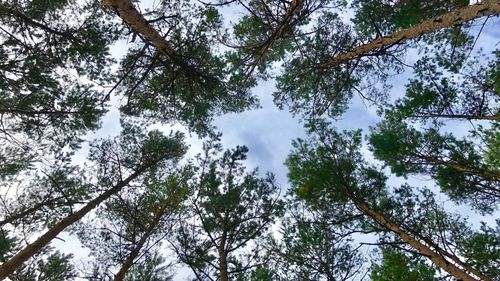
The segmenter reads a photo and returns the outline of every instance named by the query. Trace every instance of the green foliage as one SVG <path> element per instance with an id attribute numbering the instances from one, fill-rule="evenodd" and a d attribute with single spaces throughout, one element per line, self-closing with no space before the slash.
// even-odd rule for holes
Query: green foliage
<path id="1" fill-rule="evenodd" d="M 63 254 L 58 251 L 53 251 L 52 247 L 45 247 L 41 253 L 31 259 L 29 262 L 9 276 L 9 280 L 16 281 L 66 281 L 73 280 L 76 276 L 76 271 L 71 261 L 73 254 Z M 21 240 L 3 229 L 0 229 L 0 261 L 3 262 L 15 254 L 21 247 Z"/>
<path id="2" fill-rule="evenodd" d="M 9 122 L 4 122 L 4 134 L 24 133 L 38 141 L 48 141 L 49 145 L 65 146 L 66 144 L 77 145 L 81 136 L 89 130 L 97 129 L 100 123 L 99 119 L 106 111 L 103 105 L 105 97 L 103 92 L 93 84 L 80 78 L 86 78 L 97 84 L 110 82 L 114 77 L 107 70 L 112 60 L 109 55 L 109 45 L 117 39 L 119 35 L 115 26 L 105 21 L 107 15 L 89 2 L 74 3 L 70 1 L 26 1 L 11 3 L 3 1 L 1 5 L 0 21 L 4 27 L 1 37 L 0 56 L 3 62 L 0 66 L 0 110 L 3 120 L 9 116 Z"/>
<path id="3" fill-rule="evenodd" d="M 125 281 L 169 281 L 173 280 L 168 266 L 165 265 L 165 259 L 161 257 L 158 253 L 153 253 L 146 256 L 146 259 L 144 263 L 136 264 L 132 269 L 125 279 Z"/>
<path id="4" fill-rule="evenodd" d="M 219 159 L 213 159 L 213 155 L 220 151 L 220 146 L 210 142 L 206 147 L 204 157 L 199 156 L 199 172 L 191 186 L 194 193 L 187 209 L 192 211 L 187 215 L 197 217 L 198 223 L 193 223 L 187 220 L 182 223 L 177 231 L 177 252 L 181 261 L 189 266 L 198 275 L 220 276 L 221 266 L 227 266 L 230 277 L 239 272 L 243 273 L 264 257 L 259 254 L 259 247 L 252 246 L 253 242 L 270 231 L 270 226 L 282 211 L 282 202 L 277 198 L 278 187 L 273 176 L 269 174 L 263 178 L 258 178 L 256 170 L 246 173 L 241 161 L 245 160 L 248 149 L 242 146 L 238 146 L 234 149 L 225 151 Z M 243 249 L 253 249 L 254 255 L 244 253 Z"/>
<path id="5" fill-rule="evenodd" d="M 487 166 L 491 170 L 496 171 L 500 171 L 500 124 L 494 123 L 490 129 L 486 129 L 482 130 L 483 137 L 485 144 L 486 148 L 482 155 Z"/>
<path id="6" fill-rule="evenodd" d="M 440 59 L 424 57 L 415 64 L 415 75 L 406 87 L 406 93 L 405 97 L 396 101 L 394 105 L 386 109 L 385 113 L 388 117 L 424 121 L 440 118 L 451 118 L 468 120 L 481 119 L 488 119 L 495 120 L 499 114 L 500 91 L 495 86 L 498 76 L 498 66 L 500 62 L 500 53 L 496 52 L 492 57 L 481 57 L 469 60 L 463 68 L 463 58 L 458 54 L 454 60 Z M 478 63 L 480 59 L 488 59 L 488 64 L 482 66 Z"/>
<path id="7" fill-rule="evenodd" d="M 490 227 L 483 223 L 482 223 L 479 231 L 473 232 L 469 235 L 462 237 L 462 247 L 463 255 L 471 265 L 489 276 L 500 276 L 499 264 L 500 256 L 500 220 L 496 219 L 496 227 Z"/>
<path id="8" fill-rule="evenodd" d="M 134 164 L 136 171 L 142 165 L 149 165 L 148 162 L 157 162 L 162 158 L 169 160 L 150 169 L 139 178 L 136 188 L 122 191 L 117 197 L 107 201 L 103 207 L 97 210 L 96 218 L 89 224 L 80 226 L 79 237 L 83 244 L 91 249 L 91 254 L 100 264 L 98 270 L 100 275 L 108 272 L 111 267 L 116 266 L 120 267 L 127 259 L 132 259 L 132 267 L 124 273 L 127 277 L 130 270 L 131 280 L 170 280 L 161 255 L 149 256 L 150 252 L 160 245 L 159 241 L 170 231 L 175 223 L 174 217 L 184 210 L 181 205 L 190 192 L 188 182 L 193 177 L 193 172 L 190 166 L 179 168 L 178 163 L 186 148 L 182 142 L 182 134 L 172 134 L 168 137 L 162 136 L 158 131 L 152 131 L 141 141 L 131 135 L 122 136 L 123 150 L 132 142 L 140 147 L 139 155 L 133 157 L 134 151 L 130 149 L 130 163 L 135 163 L 139 157 L 140 162 Z M 137 128 L 130 127 L 128 130 L 130 134 L 134 133 Z M 117 166 L 117 171 L 124 170 L 124 166 Z M 122 159 L 122 165 L 126 165 L 126 159 Z"/>
<path id="9" fill-rule="evenodd" d="M 57 251 L 49 256 L 48 256 L 46 260 L 39 260 L 37 263 L 40 273 L 37 280 L 56 281 L 61 281 L 70 280 L 76 277 L 75 269 L 70 260 L 73 256 L 72 254 L 64 255 L 66 254 L 61 254 Z"/>
<path id="10" fill-rule="evenodd" d="M 417 260 L 415 261 L 411 260 L 403 254 L 389 249 L 383 249 L 383 255 L 382 264 L 373 266 L 370 277 L 374 281 L 430 281 L 435 280 L 435 270 L 421 261 Z"/>
<path id="11" fill-rule="evenodd" d="M 93 189 L 86 176 L 80 167 L 72 165 L 65 161 L 60 161 L 52 167 L 48 167 L 39 174 L 32 175 L 32 179 L 25 181 L 30 185 L 26 186 L 22 185 L 18 187 L 20 194 L 9 201 L 7 206 L 3 206 L 5 211 L 5 216 L 0 222 L 0 226 L 7 224 L 15 226 L 21 226 L 27 231 L 36 231 L 44 227 L 51 226 L 64 217 L 72 213 L 75 206 L 80 203 L 85 202 L 89 197 Z"/>
<path id="12" fill-rule="evenodd" d="M 366 35 L 378 35 L 396 31 L 400 29 L 416 25 L 422 21 L 457 9 L 468 5 L 470 1 L 464 0 L 454 0 L 450 1 L 442 0 L 430 0 L 384 1 L 362 0 L 354 0 L 351 6 L 356 9 L 357 13 L 353 21 L 362 33 Z"/>
<path id="13" fill-rule="evenodd" d="M 222 27 L 221 18 L 216 9 L 200 7 L 185 1 L 175 1 L 173 2 L 162 2 L 153 14 L 158 16 L 171 15 L 168 20 L 154 22 L 153 26 L 158 30 L 167 30 L 166 39 L 177 53 L 174 57 L 170 57 L 155 50 L 154 46 L 148 45 L 132 48 L 121 63 L 121 73 L 124 77 L 121 87 L 126 101 L 121 107 L 122 112 L 127 115 L 144 117 L 148 119 L 165 123 L 173 123 L 178 122 L 203 135 L 209 133 L 212 129 L 209 123 L 215 115 L 231 112 L 239 112 L 245 109 L 253 107 L 257 104 L 256 98 L 251 95 L 246 85 L 242 85 L 240 77 L 231 70 L 228 62 L 214 47 L 214 42 Z"/>
<path id="14" fill-rule="evenodd" d="M 441 134 L 437 124 L 429 128 L 420 131 L 396 118 L 389 117 L 373 128 L 369 139 L 371 148 L 376 158 L 383 161 L 397 176 L 406 176 L 412 174 L 423 174 L 430 175 L 438 183 L 442 190 L 457 202 L 466 202 L 481 211 L 490 212 L 496 209 L 496 200 L 499 196 L 497 188 L 499 177 L 497 169 L 490 169 L 484 159 L 478 147 L 471 141 L 464 139 L 458 139 L 450 134 Z M 489 133 L 496 136 L 497 132 L 493 131 Z M 494 126 L 491 130 L 496 130 Z"/>
<path id="15" fill-rule="evenodd" d="M 102 186 L 110 186 L 121 180 L 124 173 L 129 172 L 133 172 L 145 167 L 153 167 L 162 162 L 167 165 L 175 165 L 183 156 L 187 150 L 187 146 L 184 142 L 184 135 L 179 132 L 171 132 L 166 136 L 158 130 L 154 130 L 147 132 L 136 126 L 124 123 L 122 132 L 120 136 L 113 140 L 98 140 L 91 143 L 90 147 L 89 160 L 94 163 L 95 168 L 94 175 Z"/>
<path id="16" fill-rule="evenodd" d="M 301 42 L 301 49 L 306 50 L 307 54 L 292 58 L 284 64 L 284 73 L 277 77 L 277 90 L 274 94 L 274 100 L 280 109 L 287 107 L 294 114 L 300 114 L 306 118 L 312 118 L 324 115 L 335 117 L 339 116 L 347 109 L 347 105 L 353 93 L 353 88 L 360 83 L 359 69 L 357 63 L 349 63 L 333 67 L 321 68 L 316 65 L 333 56 L 340 51 L 331 46 L 331 42 L 342 42 L 344 48 L 354 45 L 354 40 L 350 34 L 349 27 L 342 23 L 335 14 L 326 13 L 318 20 L 317 29 L 314 36 L 303 38 Z"/>
<path id="17" fill-rule="evenodd" d="M 320 217 L 315 217 L 313 210 L 301 207 L 299 202 L 288 204 L 288 209 L 290 216 L 283 218 L 280 233 L 282 237 L 273 243 L 271 250 L 276 256 L 276 262 L 280 271 L 280 276 L 285 280 L 322 280 L 355 279 L 361 268 L 363 263 L 363 259 L 359 252 L 354 248 L 351 239 L 342 234 L 343 231 L 348 231 L 350 223 L 347 220 L 342 223 L 335 223 L 336 218 L 325 213 Z"/>

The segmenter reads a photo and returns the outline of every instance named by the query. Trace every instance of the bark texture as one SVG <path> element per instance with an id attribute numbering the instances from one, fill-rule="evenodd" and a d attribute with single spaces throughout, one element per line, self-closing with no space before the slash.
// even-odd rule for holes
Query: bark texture
<path id="1" fill-rule="evenodd" d="M 129 27 L 136 33 L 141 35 L 148 41 L 153 45 L 154 45 L 159 52 L 172 58 L 176 57 L 176 53 L 175 51 L 169 42 L 164 39 L 144 17 L 135 7 L 131 0 L 102 0 L 101 3 L 103 6 L 108 7 L 115 10 L 118 14 Z"/>
<path id="2" fill-rule="evenodd" d="M 142 167 L 139 169 L 124 180 L 120 182 L 88 203 L 82 208 L 76 212 L 64 218 L 47 231 L 34 242 L 28 245 L 0 266 L 0 280 L 3 280 L 24 264 L 27 260 L 46 246 L 59 234 L 72 224 L 79 220 L 98 205 L 120 191 L 124 187 L 128 185 L 132 181 L 145 171 L 149 167 Z"/>
<path id="3" fill-rule="evenodd" d="M 210 77 L 192 65 L 187 63 L 182 57 L 174 48 L 171 43 L 166 40 L 144 17 L 135 7 L 131 0 L 102 0 L 101 4 L 105 7 L 115 10 L 122 20 L 137 34 L 141 37 L 146 44 L 150 44 L 154 46 L 158 53 L 168 58 L 193 79 L 199 80 L 199 78 L 204 78 L 199 81 L 215 79 Z"/>
<path id="4" fill-rule="evenodd" d="M 226 234 L 223 234 L 220 244 L 218 247 L 219 263 L 219 271 L 220 281 L 229 281 L 228 265 L 227 260 L 227 253 L 225 248 L 226 240 Z"/>
<path id="5" fill-rule="evenodd" d="M 482 2 L 439 16 L 423 21 L 418 25 L 400 30 L 379 38 L 355 48 L 350 51 L 330 59 L 324 62 L 319 65 L 320 68 L 327 68 L 332 67 L 346 61 L 366 55 L 376 50 L 393 45 L 399 42 L 416 38 L 424 34 L 430 33 L 441 29 L 457 25 L 485 16 L 495 15 L 500 13 L 500 0 L 483 0 Z"/>
<path id="6" fill-rule="evenodd" d="M 479 279 L 472 276 L 443 257 L 445 256 L 453 256 L 453 260 L 459 260 L 458 264 L 465 264 L 456 257 L 448 253 L 443 253 L 441 248 L 437 253 L 428 246 L 417 240 L 397 224 L 388 219 L 382 214 L 372 209 L 363 201 L 358 198 L 349 191 L 348 195 L 357 207 L 359 209 L 378 223 L 383 227 L 395 233 L 404 241 L 414 248 L 422 255 L 429 258 L 432 262 L 458 280 L 467 281 L 477 281 L 481 280 L 486 281 L 492 281 L 492 279 L 481 274 L 476 270 L 468 266 L 466 267 L 475 274 Z"/>

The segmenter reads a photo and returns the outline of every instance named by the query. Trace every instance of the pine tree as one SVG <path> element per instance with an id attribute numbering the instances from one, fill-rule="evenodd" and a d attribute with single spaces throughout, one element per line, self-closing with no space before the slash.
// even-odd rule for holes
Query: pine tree
<path id="1" fill-rule="evenodd" d="M 87 203 L 80 209 L 58 221 L 36 240 L 22 249 L 15 255 L 4 262 L 0 267 L 0 279 L 4 279 L 21 266 L 26 261 L 50 243 L 57 235 L 76 222 L 100 204 L 119 192 L 134 181 L 142 177 L 144 173 L 167 161 L 178 161 L 185 152 L 185 147 L 182 142 L 183 136 L 179 133 L 166 137 L 157 131 L 150 132 L 147 136 L 137 131 L 137 128 L 127 127 L 124 131 L 119 142 L 106 141 L 95 145 L 91 160 L 96 161 L 96 182 L 103 191 Z"/>
<path id="2" fill-rule="evenodd" d="M 216 278 L 227 281 L 233 279 L 238 275 L 266 262 L 265 257 L 259 255 L 259 245 L 252 245 L 257 239 L 269 231 L 271 225 L 281 211 L 281 203 L 278 197 L 276 184 L 272 175 L 262 178 L 257 178 L 257 171 L 245 173 L 244 168 L 240 162 L 246 159 L 247 147 L 239 147 L 225 151 L 220 159 L 213 159 L 211 154 L 217 151 L 217 146 L 207 145 L 206 157 L 200 159 L 200 173 L 192 186 L 194 193 L 189 206 L 192 211 L 178 230 L 176 249 L 180 260 L 191 268 L 198 279 L 209 278 Z M 252 249 L 253 253 L 245 253 L 244 248 Z"/>
<path id="3" fill-rule="evenodd" d="M 436 266 L 458 279 L 467 280 L 493 280 L 463 260 L 453 252 L 447 250 L 453 242 L 467 228 L 438 207 L 429 191 L 422 190 L 423 196 L 412 195 L 411 187 L 403 186 L 394 190 L 393 196 L 386 185 L 386 176 L 375 167 L 371 166 L 364 162 L 359 151 L 361 136 L 359 131 L 341 134 L 324 127 L 319 138 L 308 142 L 300 140 L 294 144 L 296 150 L 288 157 L 287 164 L 290 170 L 289 178 L 297 193 L 303 197 L 314 202 L 315 198 L 321 198 L 334 202 L 349 202 L 364 215 L 365 223 L 360 222 L 362 227 L 368 223 L 368 229 L 380 229 L 383 233 L 388 232 L 420 255 L 429 259 Z M 444 223 L 443 227 L 437 228 L 438 223 Z M 320 208 L 328 208 L 328 206 L 316 205 Z M 437 230 L 436 234 L 430 230 Z M 431 213 L 435 213 L 427 217 Z"/>
<path id="4" fill-rule="evenodd" d="M 189 168 L 170 171 L 171 167 L 160 167 L 143 178 L 143 188 L 129 190 L 106 202 L 105 207 L 98 210 L 91 224 L 86 225 L 79 231 L 82 243 L 92 249 L 92 253 L 100 264 L 107 267 L 118 266 L 118 270 L 114 275 L 114 280 L 128 280 L 128 274 L 137 267 L 148 268 L 151 262 L 165 260 L 159 255 L 161 242 L 165 236 L 172 235 L 171 231 L 176 223 L 175 219 L 178 213 L 182 211 L 181 204 L 188 193 L 187 182 L 192 174 Z M 157 254 L 151 256 L 152 251 Z"/>

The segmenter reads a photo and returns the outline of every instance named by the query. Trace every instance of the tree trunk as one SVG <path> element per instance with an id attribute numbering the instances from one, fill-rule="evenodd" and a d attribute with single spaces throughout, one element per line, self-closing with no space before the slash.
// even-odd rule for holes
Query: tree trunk
<path id="1" fill-rule="evenodd" d="M 356 47 L 352 50 L 330 59 L 324 62 L 319 65 L 320 68 L 328 68 L 337 65 L 342 62 L 356 58 L 361 57 L 381 48 L 388 47 L 402 41 L 416 38 L 424 34 L 430 33 L 441 29 L 457 25 L 485 16 L 494 15 L 500 13 L 500 0 L 483 0 L 482 2 L 462 8 L 452 12 L 423 21 L 415 26 L 403 29 L 382 37 L 380 37 L 366 44 Z"/>
<path id="2" fill-rule="evenodd" d="M 15 221 L 23 218 L 39 210 L 43 207 L 52 204 L 58 200 L 56 199 L 60 199 L 61 198 L 56 198 L 52 200 L 43 201 L 39 203 L 38 203 L 31 207 L 9 216 L 5 216 L 3 220 L 0 221 L 0 227 L 5 226 L 3 225 L 9 224 Z"/>
<path id="3" fill-rule="evenodd" d="M 118 183 L 113 187 L 86 204 L 85 206 L 76 212 L 66 217 L 57 223 L 50 229 L 47 231 L 34 242 L 28 245 L 0 266 L 0 280 L 3 280 L 20 267 L 26 261 L 48 244 L 60 233 L 75 222 L 79 220 L 98 205 L 120 191 L 124 187 L 128 185 L 131 181 L 135 179 L 147 169 L 158 162 L 154 162 L 148 166 L 144 166 L 140 168 L 124 180 Z"/>
<path id="4" fill-rule="evenodd" d="M 248 69 L 246 77 L 248 78 L 262 59 L 269 48 L 273 45 L 275 41 L 282 37 L 285 30 L 289 25 L 294 15 L 298 13 L 303 4 L 304 0 L 292 0 L 292 1 L 281 21 L 277 27 L 273 32 L 269 38 L 265 41 L 255 53 L 255 59 Z"/>
<path id="5" fill-rule="evenodd" d="M 123 20 L 126 24 L 132 28 L 134 32 L 141 35 L 153 45 L 154 45 L 159 52 L 172 58 L 176 57 L 176 53 L 175 51 L 169 42 L 168 42 L 156 31 L 136 8 L 131 0 L 102 0 L 101 3 L 103 6 L 108 7 L 114 9 Z"/>
<path id="6" fill-rule="evenodd" d="M 130 268 L 133 264 L 134 259 L 139 255 L 140 251 L 143 247 L 149 238 L 152 234 L 159 223 L 165 212 L 165 208 L 162 208 L 162 210 L 158 212 L 154 219 L 144 233 L 141 238 L 127 257 L 123 263 L 120 269 L 113 279 L 115 281 L 121 281 L 125 279 L 126 274 Z"/>
<path id="7" fill-rule="evenodd" d="M 456 119 L 477 120 L 483 120 L 500 121 L 500 115 L 475 115 L 445 114 L 425 114 L 421 115 L 413 115 L 409 117 L 414 118 L 443 118 Z"/>
<path id="8" fill-rule="evenodd" d="M 332 272 L 330 265 L 326 262 L 321 261 L 320 263 L 327 278 L 327 281 L 335 281 L 335 279 Z"/>
<path id="9" fill-rule="evenodd" d="M 227 254 L 225 250 L 225 235 L 222 236 L 220 245 L 218 246 L 219 264 L 219 271 L 220 281 L 229 281 L 228 270 L 227 258 Z"/>
<path id="10" fill-rule="evenodd" d="M 207 76 L 204 72 L 200 71 L 182 59 L 169 42 L 162 36 L 156 30 L 135 7 L 131 0 L 102 0 L 101 3 L 104 7 L 110 8 L 116 11 L 122 20 L 136 33 L 142 35 L 143 39 L 155 47 L 159 53 L 167 57 L 178 66 L 187 74 L 191 76 L 191 78 L 201 81 L 206 80 L 212 80 L 216 78 Z"/>
<path id="11" fill-rule="evenodd" d="M 436 265 L 458 280 L 467 281 L 476 281 L 480 280 L 487 281 L 491 281 L 491 279 L 482 275 L 478 275 L 482 279 L 477 279 L 447 260 L 443 257 L 442 253 L 436 252 L 410 235 L 397 224 L 388 219 L 382 214 L 372 209 L 362 200 L 358 198 L 351 192 L 347 190 L 347 194 L 357 207 L 359 209 L 374 220 L 383 227 L 395 233 L 403 240 L 419 252 L 423 256 L 427 257 Z M 473 270 L 477 273 L 479 271 Z M 447 256 L 452 254 L 447 254 Z"/>

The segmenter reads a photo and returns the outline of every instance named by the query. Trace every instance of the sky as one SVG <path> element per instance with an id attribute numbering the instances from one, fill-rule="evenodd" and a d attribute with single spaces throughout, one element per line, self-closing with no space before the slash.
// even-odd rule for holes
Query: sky
<path id="1" fill-rule="evenodd" d="M 259 166 L 259 171 L 263 174 L 268 171 L 274 173 L 282 189 L 282 195 L 289 187 L 286 175 L 287 171 L 283 163 L 292 148 L 291 143 L 293 139 L 306 136 L 302 125 L 297 118 L 293 118 L 291 114 L 285 110 L 280 110 L 273 104 L 274 81 L 261 82 L 252 92 L 259 97 L 261 108 L 236 114 L 227 114 L 216 118 L 214 124 L 223 134 L 221 141 L 225 149 L 234 147 L 238 145 L 245 145 L 249 148 L 248 159 L 245 163 L 250 170 Z M 362 128 L 365 133 L 381 119 L 376 113 L 376 109 L 365 105 L 359 97 L 355 96 L 352 101 L 350 108 L 335 125 L 340 129 L 353 129 Z M 476 49 L 481 47 L 487 50 L 491 50 L 498 46 L 500 38 L 499 18 L 489 19 L 476 45 Z M 89 139 L 119 135 L 120 129 L 118 121 L 119 115 L 117 108 L 111 108 L 103 120 L 101 130 L 88 135 Z M 79 246 L 79 242 L 67 234 L 53 244 L 58 248 L 75 253 L 75 258 L 77 265 L 85 260 L 89 252 Z M 439 195 L 449 209 L 453 209 L 469 215 L 476 226 L 481 219 L 491 222 L 493 218 L 498 217 L 498 212 L 492 216 L 484 218 L 473 212 L 467 206 L 457 206 L 448 201 L 445 195 Z M 393 78 L 393 87 L 389 95 L 393 98 L 404 94 L 404 86 L 411 74 L 407 72 Z M 470 128 L 470 124 L 466 122 L 450 122 L 449 129 L 457 133 L 465 135 Z M 191 147 L 187 156 L 192 157 L 201 151 L 202 142 L 194 136 L 188 141 Z M 112 47 L 112 53 L 118 58 L 124 55 L 129 44 L 125 41 L 121 41 Z M 229 24 L 236 21 L 239 11 L 227 10 L 224 14 Z M 408 180 L 412 183 L 418 185 L 433 185 L 430 181 L 424 178 L 415 177 Z M 83 161 L 86 156 L 86 146 L 77 156 L 75 162 Z M 415 51 L 408 53 L 407 62 L 414 62 L 418 55 Z M 175 280 L 184 280 L 188 274 L 186 270 L 182 270 L 181 274 L 177 275 Z M 153 5 L 151 1 L 141 2 L 141 7 L 144 9 Z M 172 127 L 154 125 L 165 131 L 170 131 Z M 404 180 L 393 178 L 392 182 L 396 184 Z M 472 33 L 479 32 L 479 26 L 475 26 Z M 172 128 L 179 129 L 179 125 Z M 372 156 L 367 154 L 368 159 Z"/>

